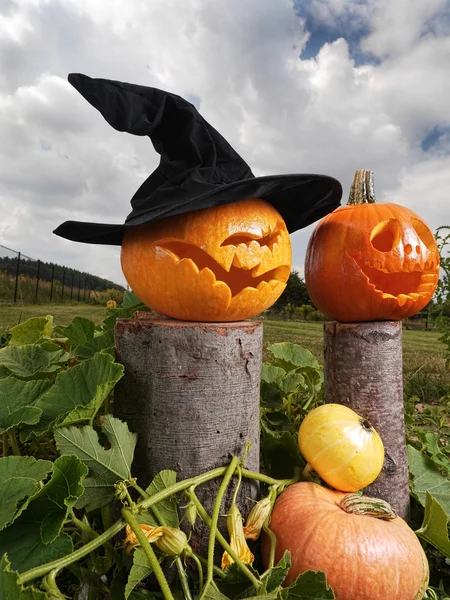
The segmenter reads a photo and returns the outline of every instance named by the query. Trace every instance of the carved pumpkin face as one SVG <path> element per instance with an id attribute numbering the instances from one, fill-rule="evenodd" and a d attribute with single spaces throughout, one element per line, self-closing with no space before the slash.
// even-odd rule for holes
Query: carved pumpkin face
<path id="1" fill-rule="evenodd" d="M 305 264 L 305 281 L 312 301 L 327 317 L 344 322 L 353 322 L 377 320 L 399 320 L 414 315 L 427 305 L 434 293 L 439 277 L 439 253 L 432 233 L 422 219 L 409 209 L 391 203 L 379 204 L 373 203 L 344 206 L 334 211 L 321 220 L 314 231 L 308 245 Z"/>
<path id="2" fill-rule="evenodd" d="M 131 288 L 144 303 L 155 311 L 180 320 L 203 321 L 231 321 L 247 319 L 260 313 L 272 305 L 284 291 L 291 267 L 291 248 L 289 234 L 282 218 L 272 205 L 260 199 L 251 199 L 166 218 L 129 229 L 124 236 L 121 258 L 123 272 Z"/>

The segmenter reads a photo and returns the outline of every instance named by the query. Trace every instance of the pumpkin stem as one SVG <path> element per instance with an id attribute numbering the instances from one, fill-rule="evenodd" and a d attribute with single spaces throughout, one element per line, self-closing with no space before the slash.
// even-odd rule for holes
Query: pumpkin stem
<path id="1" fill-rule="evenodd" d="M 351 514 L 369 516 L 385 520 L 394 520 L 397 516 L 393 508 L 385 501 L 381 499 L 363 496 L 354 493 L 345 496 L 338 505 L 346 512 Z"/>
<path id="2" fill-rule="evenodd" d="M 376 203 L 373 180 L 373 172 L 369 170 L 361 169 L 360 170 L 356 170 L 350 190 L 349 195 L 348 205 L 362 204 L 367 203 Z"/>

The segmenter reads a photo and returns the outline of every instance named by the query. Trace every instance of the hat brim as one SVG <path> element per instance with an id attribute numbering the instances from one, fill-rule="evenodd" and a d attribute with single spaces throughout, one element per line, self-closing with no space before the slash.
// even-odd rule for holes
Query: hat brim
<path id="1" fill-rule="evenodd" d="M 66 221 L 53 231 L 58 236 L 74 241 L 93 244 L 120 245 L 126 230 L 132 227 L 167 217 L 252 198 L 261 198 L 272 204 L 282 216 L 290 233 L 305 227 L 321 218 L 338 207 L 342 196 L 342 187 L 338 180 L 325 175 L 311 174 L 298 174 L 258 177 L 246 179 L 228 184 L 219 185 L 213 190 L 182 203 L 172 205 L 165 202 L 152 203 L 141 212 L 128 219 L 124 224 L 108 224 L 73 221 Z"/>

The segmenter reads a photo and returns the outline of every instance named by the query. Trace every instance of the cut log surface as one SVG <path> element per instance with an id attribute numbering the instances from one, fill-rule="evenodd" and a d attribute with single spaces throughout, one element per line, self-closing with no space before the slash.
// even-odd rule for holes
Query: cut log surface
<path id="1" fill-rule="evenodd" d="M 325 402 L 330 403 L 338 403 L 348 406 L 371 423 L 381 436 L 385 450 L 385 462 L 381 473 L 377 480 L 363 491 L 367 495 L 382 498 L 391 504 L 399 516 L 408 520 L 410 505 L 408 471 L 406 449 L 403 395 L 402 360 L 402 321 L 384 321 L 382 322 L 348 323 L 329 322 L 324 324 L 325 382 Z"/>
<path id="2" fill-rule="evenodd" d="M 169 469 L 176 471 L 178 480 L 189 478 L 216 467 L 228 465 L 233 455 L 242 456 L 246 443 L 252 444 L 245 463 L 246 468 L 259 472 L 259 395 L 262 352 L 262 324 L 258 322 L 218 323 L 195 323 L 172 320 L 138 313 L 134 319 L 118 319 L 115 331 L 116 357 L 125 367 L 125 375 L 115 388 L 114 414 L 127 422 L 130 430 L 139 434 L 132 471 L 140 485 L 145 488 L 159 471 Z M 239 505 L 244 515 L 249 511 L 257 494 L 257 486 L 244 479 L 239 496 Z M 210 515 L 220 480 L 213 480 L 197 489 L 198 495 Z M 196 525 L 196 531 L 190 543 L 197 550 L 204 554 L 207 542 L 207 531 L 200 525 Z M 232 485 L 222 506 L 221 514 L 225 515 L 233 492 Z"/>

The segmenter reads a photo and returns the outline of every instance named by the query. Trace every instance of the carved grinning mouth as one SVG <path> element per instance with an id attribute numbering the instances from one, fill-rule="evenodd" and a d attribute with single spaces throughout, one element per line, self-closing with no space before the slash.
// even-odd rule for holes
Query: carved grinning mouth
<path id="1" fill-rule="evenodd" d="M 284 283 L 289 275 L 290 265 L 281 265 L 265 272 L 256 274 L 260 267 L 260 261 L 250 268 L 243 266 L 239 258 L 239 253 L 243 251 L 243 246 L 249 248 L 251 244 L 258 243 L 262 248 L 267 247 L 272 251 L 274 246 L 278 241 L 280 234 L 276 231 L 258 239 L 247 234 L 236 234 L 226 239 L 220 246 L 231 245 L 235 246 L 235 251 L 230 268 L 227 270 L 221 265 L 203 249 L 189 243 L 175 240 L 161 240 L 154 245 L 170 254 L 176 263 L 186 260 L 191 260 L 199 270 L 208 269 L 214 274 L 216 281 L 225 283 L 230 290 L 233 297 L 245 288 L 259 288 L 270 281 L 279 281 Z"/>
<path id="2" fill-rule="evenodd" d="M 433 261 L 428 262 L 423 267 L 423 271 L 419 264 L 413 271 L 407 270 L 408 265 L 404 263 L 404 270 L 395 272 L 388 272 L 374 267 L 363 261 L 358 261 L 353 258 L 355 263 L 368 280 L 368 283 L 374 287 L 376 291 L 382 294 L 386 297 L 391 296 L 398 298 L 400 300 L 409 298 L 416 300 L 421 296 L 428 296 L 433 291 L 437 279 L 436 268 Z"/>

